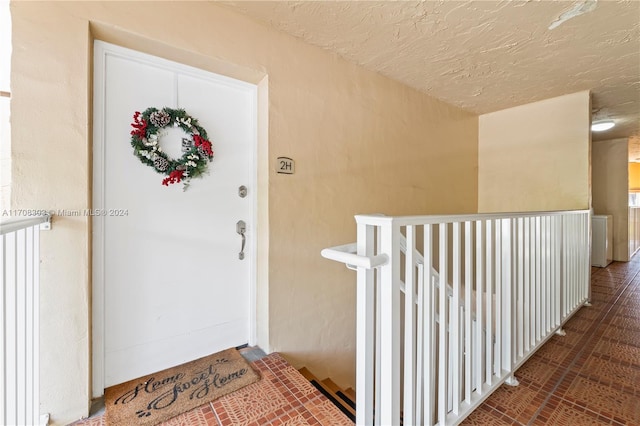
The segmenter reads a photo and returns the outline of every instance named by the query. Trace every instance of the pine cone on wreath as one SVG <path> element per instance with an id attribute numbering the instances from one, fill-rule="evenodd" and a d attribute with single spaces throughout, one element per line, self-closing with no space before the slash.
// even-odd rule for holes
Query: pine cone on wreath
<path id="1" fill-rule="evenodd" d="M 155 111 L 150 114 L 150 120 L 153 125 L 157 127 L 163 127 L 170 123 L 170 117 L 168 113 L 166 111 L 162 110 L 163 111 Z"/>
<path id="2" fill-rule="evenodd" d="M 154 166 L 157 170 L 162 172 L 166 171 L 169 165 L 169 164 L 168 160 L 163 157 L 158 156 L 154 161 Z"/>
<path id="3" fill-rule="evenodd" d="M 207 153 L 203 148 L 202 146 L 201 146 L 197 148 L 198 155 L 202 158 L 207 159 L 209 159 L 209 155 Z"/>

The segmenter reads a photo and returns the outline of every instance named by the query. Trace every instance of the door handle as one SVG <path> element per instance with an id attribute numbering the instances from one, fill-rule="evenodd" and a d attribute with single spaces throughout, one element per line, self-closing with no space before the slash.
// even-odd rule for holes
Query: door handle
<path id="1" fill-rule="evenodd" d="M 239 220 L 236 225 L 236 232 L 241 236 L 242 240 L 241 245 L 241 249 L 238 256 L 239 256 L 240 261 L 244 259 L 244 252 L 246 240 L 246 235 L 245 237 L 246 229 L 246 224 L 243 220 Z"/>

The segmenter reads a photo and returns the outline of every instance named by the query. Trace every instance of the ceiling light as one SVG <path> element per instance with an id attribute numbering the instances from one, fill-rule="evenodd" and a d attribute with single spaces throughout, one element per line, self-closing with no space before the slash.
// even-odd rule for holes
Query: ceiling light
<path id="1" fill-rule="evenodd" d="M 601 120 L 603 121 L 599 121 L 592 123 L 591 128 L 592 131 L 594 131 L 598 132 L 608 130 L 614 127 L 616 123 L 612 120 Z"/>

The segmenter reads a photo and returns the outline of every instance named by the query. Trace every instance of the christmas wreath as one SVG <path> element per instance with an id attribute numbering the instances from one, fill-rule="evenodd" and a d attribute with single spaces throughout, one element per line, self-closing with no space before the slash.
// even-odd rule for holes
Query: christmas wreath
<path id="1" fill-rule="evenodd" d="M 133 116 L 131 136 L 131 144 L 134 149 L 134 154 L 139 158 L 141 162 L 154 168 L 157 172 L 166 176 L 161 183 L 166 186 L 171 184 L 183 182 L 185 191 L 191 179 L 200 176 L 206 172 L 208 164 L 213 158 L 214 154 L 212 149 L 212 145 L 207 136 L 206 130 L 199 125 L 197 120 L 189 116 L 183 109 L 157 108 L 151 107 L 142 112 L 136 111 Z M 183 155 L 178 159 L 173 159 L 163 152 L 158 143 L 161 130 L 169 126 L 180 127 L 190 138 L 182 138 L 182 149 Z"/>

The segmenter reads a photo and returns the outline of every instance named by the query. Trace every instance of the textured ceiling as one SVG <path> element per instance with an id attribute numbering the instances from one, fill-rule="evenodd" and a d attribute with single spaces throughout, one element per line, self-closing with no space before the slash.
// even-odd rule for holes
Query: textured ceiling
<path id="1" fill-rule="evenodd" d="M 454 105 L 481 114 L 587 89 L 593 92 L 593 120 L 613 118 L 618 125 L 610 131 L 593 134 L 595 140 L 640 136 L 640 1 L 478 1 L 448 1 L 251 1 L 223 2 L 226 6 L 310 43 L 335 52 L 347 59 Z M 564 13 L 578 6 L 593 10 L 573 18 L 550 30 L 549 26 Z"/>

